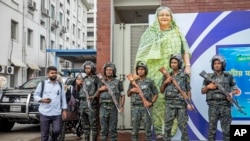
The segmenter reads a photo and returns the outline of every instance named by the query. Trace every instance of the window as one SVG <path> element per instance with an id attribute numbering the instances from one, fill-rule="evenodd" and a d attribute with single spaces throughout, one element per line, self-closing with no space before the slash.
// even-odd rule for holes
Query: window
<path id="1" fill-rule="evenodd" d="M 40 50 L 45 50 L 45 36 L 41 35 L 40 38 Z"/>
<path id="2" fill-rule="evenodd" d="M 83 32 L 82 37 L 83 43 L 85 40 L 85 33 Z"/>
<path id="3" fill-rule="evenodd" d="M 90 37 L 94 37 L 94 32 L 87 32 L 87 36 Z"/>
<path id="4" fill-rule="evenodd" d="M 51 41 L 51 49 L 54 49 L 55 47 L 55 43 L 52 39 Z"/>
<path id="5" fill-rule="evenodd" d="M 70 6 L 70 0 L 67 0 L 67 2 Z"/>
<path id="6" fill-rule="evenodd" d="M 73 24 L 73 30 L 72 28 L 73 32 L 72 30 L 73 34 L 74 36 L 75 34 L 75 27 L 76 29 L 75 24 Z"/>
<path id="7" fill-rule="evenodd" d="M 29 29 L 27 31 L 27 45 L 31 47 L 33 44 L 33 30 Z"/>
<path id="8" fill-rule="evenodd" d="M 62 25 L 63 23 L 63 13 L 60 12 L 59 17 L 59 24 Z"/>
<path id="9" fill-rule="evenodd" d="M 59 48 L 60 49 L 62 49 L 62 45 L 60 43 Z"/>
<path id="10" fill-rule="evenodd" d="M 41 0 L 41 9 L 42 11 L 45 7 L 45 0 Z"/>
<path id="11" fill-rule="evenodd" d="M 18 40 L 17 38 L 18 32 L 17 34 L 18 27 L 18 23 L 15 21 L 11 20 L 11 38 L 14 40 Z"/>
<path id="12" fill-rule="evenodd" d="M 51 18 L 54 19 L 55 19 L 55 6 L 53 5 L 51 5 Z"/>
<path id="13" fill-rule="evenodd" d="M 88 44 L 87 49 L 93 49 L 93 46 L 89 45 Z"/>
<path id="14" fill-rule="evenodd" d="M 67 30 L 69 30 L 69 26 L 70 22 L 68 18 L 67 19 Z"/>
<path id="15" fill-rule="evenodd" d="M 87 23 L 94 23 L 94 19 L 91 17 L 92 18 L 87 18 Z"/>
<path id="16" fill-rule="evenodd" d="M 78 37 L 80 40 L 80 29 L 78 27 Z"/>

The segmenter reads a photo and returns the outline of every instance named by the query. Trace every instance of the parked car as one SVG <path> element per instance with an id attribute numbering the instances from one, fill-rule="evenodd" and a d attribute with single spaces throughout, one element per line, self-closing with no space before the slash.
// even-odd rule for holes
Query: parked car
<path id="1" fill-rule="evenodd" d="M 48 78 L 45 76 L 41 76 L 43 77 L 36 77 L 29 80 L 17 88 L 13 89 L 9 89 L 5 91 L 4 90 L 0 96 L 0 131 L 2 131 L 7 132 L 11 130 L 15 123 L 26 124 L 39 124 L 39 113 L 38 111 L 39 103 L 35 102 L 33 96 L 33 94 L 36 88 L 39 83 Z M 74 78 L 72 77 L 62 77 L 64 84 L 69 85 L 73 84 Z"/>

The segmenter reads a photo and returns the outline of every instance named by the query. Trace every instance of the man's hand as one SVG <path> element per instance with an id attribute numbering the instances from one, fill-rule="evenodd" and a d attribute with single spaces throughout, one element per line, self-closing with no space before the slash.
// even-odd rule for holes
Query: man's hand
<path id="1" fill-rule="evenodd" d="M 194 106 L 191 104 L 187 104 L 187 109 L 191 111 L 194 110 Z"/>
<path id="2" fill-rule="evenodd" d="M 209 89 L 216 89 L 217 87 L 217 85 L 216 84 L 212 82 L 213 83 L 211 83 L 206 86 L 208 90 Z"/>
<path id="3" fill-rule="evenodd" d="M 104 85 L 102 86 L 98 89 L 99 91 L 100 92 L 108 90 L 106 86 Z"/>
<path id="4" fill-rule="evenodd" d="M 62 115 L 62 120 L 65 120 L 67 117 L 67 113 L 66 115 L 67 110 L 63 110 Z"/>
<path id="5" fill-rule="evenodd" d="M 139 92 L 138 88 L 134 87 L 129 90 L 133 93 L 139 94 Z"/>
<path id="6" fill-rule="evenodd" d="M 51 99 L 49 98 L 43 98 L 45 99 L 41 99 L 40 102 L 42 103 L 46 103 L 47 104 L 51 103 Z"/>
<path id="7" fill-rule="evenodd" d="M 172 77 L 168 76 L 170 77 L 166 77 L 168 78 L 164 81 L 164 84 L 168 84 L 172 82 Z"/>

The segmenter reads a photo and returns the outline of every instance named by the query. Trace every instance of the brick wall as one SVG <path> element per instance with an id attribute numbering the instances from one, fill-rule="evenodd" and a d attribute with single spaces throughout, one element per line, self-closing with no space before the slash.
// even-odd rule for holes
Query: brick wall
<path id="1" fill-rule="evenodd" d="M 210 12 L 221 11 L 242 10 L 250 10 L 250 0 L 160 0 L 162 1 L 162 5 L 168 6 L 175 13 L 184 13 L 203 12 Z M 97 61 L 97 72 L 103 71 L 102 70 L 102 68 L 105 63 L 105 62 L 110 60 L 110 49 L 111 45 L 110 40 L 110 14 L 111 16 L 110 10 L 111 0 L 98 0 L 97 7 L 97 48 Z"/>
<path id="2" fill-rule="evenodd" d="M 96 63 L 97 71 L 97 72 L 101 72 L 102 70 L 103 65 L 108 61 L 110 61 L 110 49 L 111 45 L 110 40 L 110 29 L 111 31 L 110 22 L 111 10 L 110 6 L 111 0 L 98 0 L 97 5 L 97 44 L 97 48 L 96 46 L 97 51 L 97 55 L 96 59 L 97 65 Z"/>

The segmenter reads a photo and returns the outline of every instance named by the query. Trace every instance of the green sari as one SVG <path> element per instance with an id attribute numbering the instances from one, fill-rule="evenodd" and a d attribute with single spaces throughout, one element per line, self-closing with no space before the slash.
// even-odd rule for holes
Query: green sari
<path id="1" fill-rule="evenodd" d="M 136 56 L 136 61 L 143 61 L 147 63 L 148 67 L 148 73 L 147 77 L 151 78 L 155 83 L 158 89 L 160 88 L 162 80 L 162 75 L 159 70 L 163 65 L 169 71 L 169 61 L 172 54 L 182 54 L 186 53 L 190 54 L 189 48 L 186 40 L 180 32 L 174 21 L 172 20 L 171 26 L 170 30 L 161 31 L 160 26 L 158 21 L 157 12 L 156 13 L 155 20 L 152 25 L 149 26 L 143 34 L 141 38 L 138 50 Z M 164 94 L 160 94 L 157 100 L 154 104 L 153 109 L 153 113 L 154 125 L 158 134 L 164 133 L 164 128 L 165 106 L 165 99 Z M 175 135 L 177 128 L 177 121 L 175 120 L 172 130 L 172 135 Z M 172 17 L 172 12 L 171 15 Z"/>

